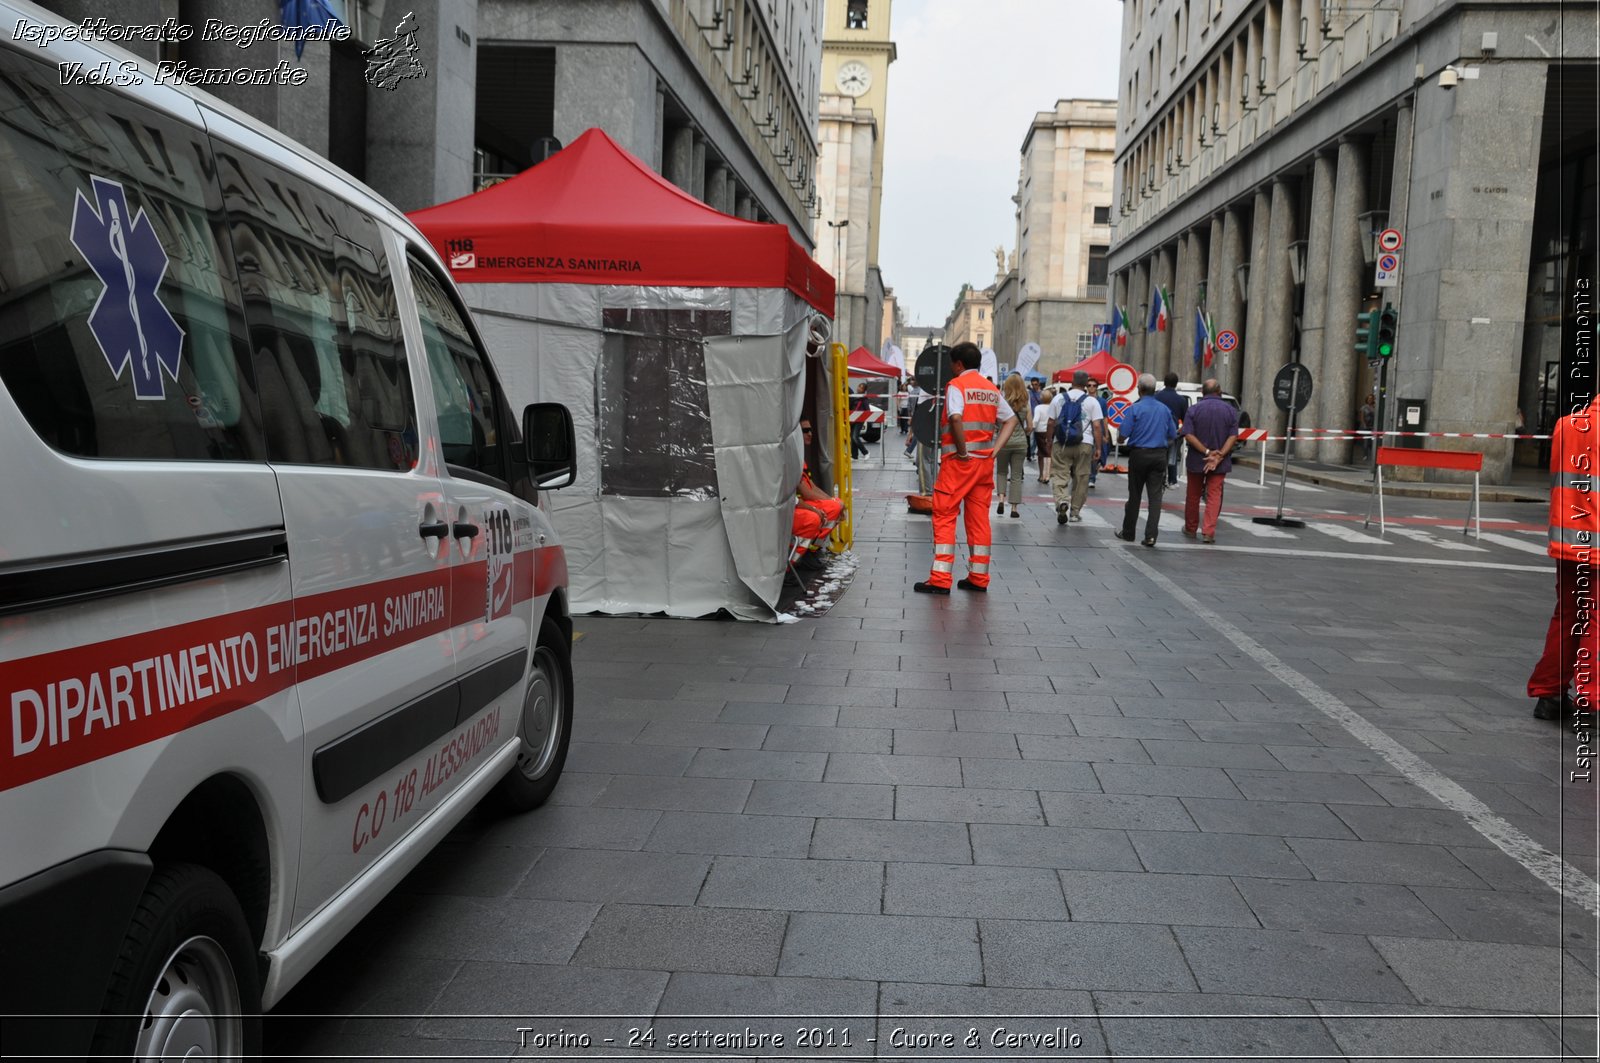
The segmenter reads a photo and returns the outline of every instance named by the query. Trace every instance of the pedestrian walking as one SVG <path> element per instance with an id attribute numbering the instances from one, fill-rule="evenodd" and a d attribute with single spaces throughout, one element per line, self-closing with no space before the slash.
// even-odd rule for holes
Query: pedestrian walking
<path id="1" fill-rule="evenodd" d="M 1166 483 L 1166 456 L 1177 433 L 1177 425 L 1169 407 L 1155 397 L 1156 378 L 1146 372 L 1137 379 L 1139 398 L 1124 414 L 1120 430 L 1130 449 L 1127 473 L 1129 495 L 1121 528 L 1114 533 L 1118 539 L 1134 542 L 1142 493 L 1147 496 L 1149 509 L 1143 545 L 1150 548 L 1156 546 L 1162 499 Z"/>
<path id="2" fill-rule="evenodd" d="M 1186 463 L 1187 483 L 1183 535 L 1192 539 L 1198 535 L 1205 544 L 1215 543 L 1216 529 L 1223 501 L 1224 481 L 1232 466 L 1231 453 L 1237 442 L 1239 430 L 1238 414 L 1232 405 L 1223 399 L 1221 385 L 1216 379 L 1206 379 L 1202 385 L 1202 398 L 1187 410 L 1183 429 L 1188 448 Z M 1202 500 L 1204 505 L 1203 523 L 1201 517 Z"/>
<path id="3" fill-rule="evenodd" d="M 1042 381 L 1034 377 L 1027 382 L 1027 395 L 1028 399 L 1027 420 L 1023 426 L 1031 428 L 1034 412 L 1041 403 L 1046 401 L 1042 391 Z M 1037 441 L 1031 431 L 1025 433 L 1027 440 L 1027 460 L 1033 461 L 1037 452 Z M 1021 409 L 1016 409 L 1019 419 L 1023 415 Z"/>
<path id="4" fill-rule="evenodd" d="M 1051 420 L 1049 427 L 1053 449 L 1052 491 L 1058 525 L 1081 521 L 1081 511 L 1086 499 L 1093 465 L 1100 450 L 1105 426 L 1103 412 L 1098 399 L 1087 391 L 1089 380 L 1086 370 L 1074 372 L 1072 385 L 1057 395 L 1050 407 Z"/>
<path id="5" fill-rule="evenodd" d="M 990 576 L 991 527 L 988 511 L 994 488 L 993 452 L 1004 445 L 1017 427 L 1017 417 L 997 387 L 978 372 L 982 357 L 979 347 L 968 341 L 951 347 L 949 355 L 953 377 L 947 388 L 941 423 L 940 446 L 941 461 L 933 492 L 932 532 L 934 557 L 929 579 L 914 585 L 916 593 L 949 595 L 955 560 L 955 527 L 958 510 L 964 515 L 969 551 L 969 574 L 956 584 L 963 589 L 986 593 Z"/>
<path id="6" fill-rule="evenodd" d="M 1375 423 L 1375 393 L 1369 393 L 1359 411 L 1359 425 L 1363 435 L 1362 440 L 1364 460 L 1371 461 L 1376 438 L 1370 434 L 1373 430 Z"/>
<path id="7" fill-rule="evenodd" d="M 1020 506 L 1022 499 L 1022 488 L 1026 471 L 1029 433 L 1019 430 L 1011 433 L 1004 446 L 996 448 L 995 482 L 998 490 L 1002 485 L 1005 493 L 997 506 L 996 515 L 1001 514 L 1009 501 L 1011 517 L 1020 518 Z M 1028 396 L 1020 374 L 1012 373 L 1006 379 L 1001 390 L 1007 405 L 1020 417 L 1027 408 Z"/>
<path id="8" fill-rule="evenodd" d="M 1182 455 L 1184 421 L 1190 401 L 1176 390 L 1180 378 L 1176 372 L 1168 372 L 1163 379 L 1164 387 L 1156 392 L 1155 397 L 1167 405 L 1173 414 L 1180 433 L 1169 448 L 1167 463 L 1167 486 L 1172 487 L 1177 485 L 1177 471 Z"/>
<path id="9" fill-rule="evenodd" d="M 1600 624 L 1592 618 L 1597 550 L 1600 545 L 1600 508 L 1593 481 L 1600 472 L 1600 425 L 1593 419 L 1600 415 L 1600 404 L 1591 403 L 1557 420 L 1551 439 L 1548 553 L 1556 560 L 1556 600 L 1543 651 L 1527 683 L 1527 696 L 1537 699 L 1532 714 L 1539 719 L 1556 719 L 1574 710 L 1593 713 L 1596 690 L 1595 669 L 1600 666 Z"/>
<path id="10" fill-rule="evenodd" d="M 1055 395 L 1055 389 L 1045 389 L 1040 402 L 1032 409 L 1032 437 L 1039 464 L 1039 483 L 1046 483 L 1050 480 L 1052 457 L 1052 442 L 1050 428 L 1050 411 Z"/>

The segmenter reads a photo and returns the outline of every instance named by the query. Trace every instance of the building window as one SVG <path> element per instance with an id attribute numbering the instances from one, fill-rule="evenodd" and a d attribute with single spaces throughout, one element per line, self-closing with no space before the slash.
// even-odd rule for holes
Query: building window
<path id="1" fill-rule="evenodd" d="M 985 310 L 980 308 L 977 313 L 980 321 L 984 320 L 985 316 Z"/>
<path id="2" fill-rule="evenodd" d="M 1093 353 L 1093 338 L 1091 332 L 1079 332 L 1076 338 L 1076 353 L 1079 361 L 1086 359 Z"/>
<path id="3" fill-rule="evenodd" d="M 849 0 L 846 15 L 846 29 L 868 29 L 868 5 L 867 0 Z"/>
<path id="4" fill-rule="evenodd" d="M 1107 263 L 1108 245 L 1090 245 L 1086 283 L 1091 286 L 1106 286 L 1108 276 Z"/>
<path id="5" fill-rule="evenodd" d="M 1097 225 L 1110 224 L 1110 209 L 1109 205 L 1101 205 L 1093 207 L 1093 223 Z"/>

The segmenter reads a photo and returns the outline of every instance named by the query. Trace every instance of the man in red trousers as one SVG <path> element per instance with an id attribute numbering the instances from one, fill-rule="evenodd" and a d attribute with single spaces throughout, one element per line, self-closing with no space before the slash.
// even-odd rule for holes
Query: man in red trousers
<path id="1" fill-rule="evenodd" d="M 929 580 L 913 585 L 917 593 L 949 595 L 954 566 L 956 515 L 963 505 L 969 553 L 969 574 L 956 585 L 966 590 L 986 593 L 989 582 L 991 535 L 989 512 L 994 486 L 994 451 L 1005 443 L 1019 421 L 995 384 L 978 372 L 982 355 L 975 343 L 963 342 L 949 350 L 953 378 L 947 387 L 942 417 L 941 462 L 933 493 L 932 533 L 934 558 Z"/>
<path id="2" fill-rule="evenodd" d="M 1575 708 L 1583 713 L 1595 712 L 1597 652 L 1600 648 L 1600 619 L 1595 613 L 1600 556 L 1600 482 L 1600 426 L 1600 408 L 1591 403 L 1558 420 L 1552 438 L 1548 553 L 1557 561 L 1557 588 L 1555 608 L 1548 628 L 1544 651 L 1527 683 L 1528 696 L 1537 699 L 1533 714 L 1538 719 L 1556 719 Z"/>

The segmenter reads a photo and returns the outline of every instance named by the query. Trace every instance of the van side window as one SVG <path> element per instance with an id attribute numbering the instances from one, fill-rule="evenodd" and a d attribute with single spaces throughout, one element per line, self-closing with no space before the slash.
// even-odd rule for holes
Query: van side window
<path id="1" fill-rule="evenodd" d="M 491 375 L 466 323 L 465 314 L 429 268 L 414 257 L 408 258 L 438 415 L 438 433 L 446 463 L 507 481 L 501 445 L 500 406 Z"/>
<path id="2" fill-rule="evenodd" d="M 238 268 L 265 425 L 269 461 L 406 471 L 415 466 L 418 444 L 414 398 L 397 316 L 397 304 L 379 229 L 366 214 L 280 168 L 230 146 L 216 146 L 217 168 Z"/>
<path id="3" fill-rule="evenodd" d="M 58 70 L 8 52 L 0 55 L 0 379 L 34 432 L 58 451 L 85 457 L 166 460 L 263 460 L 265 456 L 256 392 L 242 325 L 239 289 L 227 246 L 213 164 L 204 135 L 100 88 L 65 86 Z"/>

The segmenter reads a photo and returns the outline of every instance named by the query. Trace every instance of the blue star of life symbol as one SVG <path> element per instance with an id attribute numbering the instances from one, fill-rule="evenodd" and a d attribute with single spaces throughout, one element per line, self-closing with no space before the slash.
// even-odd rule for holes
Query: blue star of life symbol
<path id="1" fill-rule="evenodd" d="M 93 203 L 77 191 L 70 239 L 105 287 L 87 321 L 116 380 L 131 363 L 135 397 L 156 400 L 166 397 L 161 371 L 177 381 L 184 333 L 157 294 L 170 261 L 143 209 L 131 215 L 123 184 L 92 175 Z"/>

